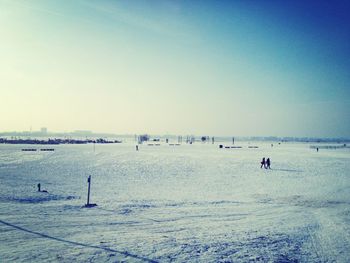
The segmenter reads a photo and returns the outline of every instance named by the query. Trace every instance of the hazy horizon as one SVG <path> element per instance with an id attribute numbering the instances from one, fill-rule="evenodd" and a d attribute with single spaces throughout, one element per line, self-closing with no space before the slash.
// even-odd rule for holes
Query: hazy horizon
<path id="1" fill-rule="evenodd" d="M 14 1 L 0 0 L 0 88 L 1 94 L 0 113 L 0 132 L 38 130 L 42 127 L 48 127 L 50 131 L 61 131 L 88 130 L 117 134 L 188 134 L 230 136 L 286 136 L 295 137 L 350 138 L 350 45 L 350 4 L 346 1 L 280 1 L 116 1 Z"/>
<path id="2" fill-rule="evenodd" d="M 274 138 L 282 139 L 284 138 L 305 139 L 309 139 L 314 140 L 318 139 L 325 140 L 343 140 L 348 141 L 350 138 L 338 136 L 340 137 L 310 136 L 297 136 L 275 135 L 255 135 L 233 134 L 229 135 L 215 134 L 211 134 L 199 133 L 195 134 L 187 133 L 180 134 L 172 133 L 150 133 L 146 131 L 138 133 L 121 133 L 105 132 L 101 131 L 99 132 L 91 130 L 85 130 L 63 131 L 55 131 L 49 130 L 45 133 L 39 130 L 30 130 L 18 131 L 12 130 L 14 131 L 0 131 L 0 136 L 3 134 L 13 135 L 20 136 L 28 136 L 25 134 L 29 134 L 49 137 L 54 135 L 65 134 L 69 135 L 84 136 L 100 136 L 104 135 L 113 136 L 130 137 L 134 138 L 135 135 L 140 135 L 147 134 L 153 139 L 157 137 L 165 138 L 168 136 L 178 138 L 178 136 L 182 136 L 183 138 L 187 136 L 193 136 L 198 139 L 202 136 L 209 136 L 211 142 L 211 137 L 218 138 L 223 138 L 231 140 L 232 138 L 239 139 L 259 138 L 263 139 Z M 41 128 L 47 128 L 46 126 Z"/>

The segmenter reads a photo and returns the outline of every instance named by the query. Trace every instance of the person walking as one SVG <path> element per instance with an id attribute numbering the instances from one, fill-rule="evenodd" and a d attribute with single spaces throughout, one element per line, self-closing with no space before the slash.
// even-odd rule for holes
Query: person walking
<path id="1" fill-rule="evenodd" d="M 266 163 L 266 167 L 264 168 L 268 169 L 272 169 L 270 167 L 271 163 L 270 158 L 267 158 Z"/>
<path id="2" fill-rule="evenodd" d="M 265 158 L 264 156 L 261 162 L 261 168 L 264 166 L 266 169 L 265 164 L 266 166 Z"/>

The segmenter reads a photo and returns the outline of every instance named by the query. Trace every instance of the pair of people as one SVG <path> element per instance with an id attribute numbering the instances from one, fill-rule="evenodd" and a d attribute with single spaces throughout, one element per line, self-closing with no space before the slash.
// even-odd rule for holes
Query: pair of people
<path id="1" fill-rule="evenodd" d="M 261 162 L 261 168 L 264 167 L 266 169 L 271 169 L 270 167 L 271 163 L 270 158 L 267 158 L 266 161 L 264 156 Z"/>

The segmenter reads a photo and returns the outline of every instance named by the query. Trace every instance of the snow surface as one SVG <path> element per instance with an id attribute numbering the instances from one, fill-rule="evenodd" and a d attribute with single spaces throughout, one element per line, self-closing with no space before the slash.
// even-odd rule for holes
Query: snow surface
<path id="1" fill-rule="evenodd" d="M 0 145 L 0 262 L 73 262 L 233 262 L 350 262 L 350 149 L 324 150 L 316 151 L 307 144 L 295 143 L 274 144 L 272 148 L 269 143 L 254 143 L 259 149 L 248 149 L 248 143 L 240 142 L 242 149 L 219 149 L 218 145 L 196 143 L 192 145 L 171 146 L 163 144 L 159 146 L 141 145 L 138 153 L 132 143 L 96 145 L 95 153 L 92 145 L 57 145 L 54 152 L 22 152 L 23 145 Z M 87 176 L 92 174 L 91 201 L 99 205 L 93 208 L 81 208 L 86 202 Z M 271 170 L 260 169 L 261 157 L 271 157 Z M 39 184 L 50 193 L 38 193 L 35 185 Z"/>

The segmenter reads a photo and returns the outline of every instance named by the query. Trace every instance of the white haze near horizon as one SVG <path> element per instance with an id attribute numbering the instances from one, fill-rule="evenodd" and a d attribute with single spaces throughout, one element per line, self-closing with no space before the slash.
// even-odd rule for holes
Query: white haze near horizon
<path id="1" fill-rule="evenodd" d="M 1 94 L 0 113 L 0 132 L 6 131 L 37 130 L 41 127 L 48 127 L 52 131 L 89 130 L 108 133 L 195 134 L 251 136 L 350 137 L 350 115 L 348 83 L 349 79 L 348 68 L 329 55 L 322 56 L 324 49 L 331 47 L 331 54 L 339 45 L 325 42 L 328 36 L 327 32 L 313 41 L 313 34 L 319 31 L 305 22 L 305 32 L 299 28 L 273 22 L 278 18 L 265 12 L 254 13 L 255 9 L 238 2 L 234 8 L 206 3 L 202 6 L 178 1 L 133 2 L 85 1 L 0 1 L 0 88 Z"/>

